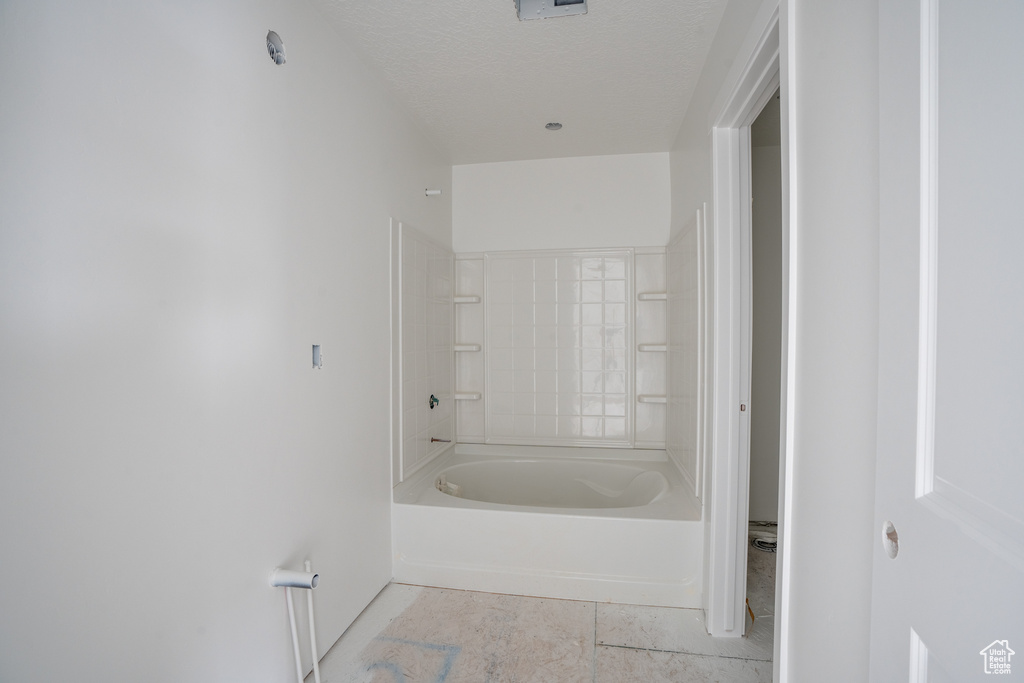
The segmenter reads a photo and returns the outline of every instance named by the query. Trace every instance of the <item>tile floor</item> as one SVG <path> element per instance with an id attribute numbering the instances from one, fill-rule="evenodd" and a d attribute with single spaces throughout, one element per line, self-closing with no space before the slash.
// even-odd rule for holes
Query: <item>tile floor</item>
<path id="1" fill-rule="evenodd" d="M 751 549 L 748 558 L 748 600 L 756 618 L 743 639 L 714 639 L 706 634 L 701 610 L 677 609 L 525 597 L 395 584 L 386 587 L 323 658 L 320 666 L 322 683 L 576 683 L 679 682 L 770 683 L 772 672 L 775 555 Z"/>

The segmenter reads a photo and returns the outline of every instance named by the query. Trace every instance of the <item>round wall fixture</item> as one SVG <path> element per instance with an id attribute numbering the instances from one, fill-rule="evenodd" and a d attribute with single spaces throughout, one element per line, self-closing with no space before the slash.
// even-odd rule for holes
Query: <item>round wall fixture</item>
<path id="1" fill-rule="evenodd" d="M 278 65 L 284 65 L 286 61 L 285 54 L 285 49 L 282 41 L 280 37 L 276 32 L 271 30 L 267 35 L 266 41 L 268 53 L 273 61 Z"/>
<path id="2" fill-rule="evenodd" d="M 545 128 L 550 131 L 556 131 L 562 129 L 562 124 L 557 122 L 551 122 L 546 124 Z"/>

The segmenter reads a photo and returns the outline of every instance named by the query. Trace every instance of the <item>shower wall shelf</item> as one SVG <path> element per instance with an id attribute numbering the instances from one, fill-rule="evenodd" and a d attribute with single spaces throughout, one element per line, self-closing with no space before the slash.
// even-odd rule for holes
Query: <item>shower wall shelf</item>
<path id="1" fill-rule="evenodd" d="M 638 344 L 638 350 L 642 352 L 667 352 L 668 348 L 667 344 Z"/>
<path id="2" fill-rule="evenodd" d="M 460 401 L 461 400 L 481 400 L 481 393 L 477 392 L 462 392 L 460 393 L 455 393 L 453 396 L 454 400 Z"/>
<path id="3" fill-rule="evenodd" d="M 657 404 L 667 404 L 667 397 L 664 395 L 638 395 L 636 400 L 640 403 Z"/>
<path id="4" fill-rule="evenodd" d="M 455 344 L 452 349 L 456 352 L 477 352 L 481 351 L 481 344 Z"/>
<path id="5" fill-rule="evenodd" d="M 453 297 L 453 302 L 456 304 L 473 304 L 481 302 L 481 297 L 478 295 L 468 295 L 466 296 L 457 296 Z"/>
<path id="6" fill-rule="evenodd" d="M 667 301 L 667 292 L 649 292 L 645 293 L 638 293 L 638 301 Z"/>

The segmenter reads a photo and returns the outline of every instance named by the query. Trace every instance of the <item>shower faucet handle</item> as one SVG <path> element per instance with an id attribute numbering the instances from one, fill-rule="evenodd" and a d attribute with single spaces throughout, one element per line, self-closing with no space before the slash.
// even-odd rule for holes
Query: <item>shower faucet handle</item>
<path id="1" fill-rule="evenodd" d="M 429 403 L 429 408 L 432 409 L 437 405 L 439 404 L 439 399 L 437 399 L 433 394 L 430 396 Z"/>

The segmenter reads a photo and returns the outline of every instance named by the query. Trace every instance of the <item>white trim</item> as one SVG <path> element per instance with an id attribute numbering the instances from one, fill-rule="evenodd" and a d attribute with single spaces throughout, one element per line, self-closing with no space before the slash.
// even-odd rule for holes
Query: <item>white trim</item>
<path id="1" fill-rule="evenodd" d="M 702 208 L 697 211 L 698 265 L 698 364 L 699 380 L 697 410 L 697 435 L 698 453 L 695 464 L 696 490 L 697 497 L 702 501 L 706 500 L 705 496 L 708 485 L 705 476 L 706 464 L 710 462 L 711 450 L 709 422 L 710 414 L 711 389 L 713 385 L 712 366 L 709 359 L 713 357 L 713 330 L 711 325 L 708 289 L 709 255 L 707 249 L 708 237 L 707 204 L 702 202 Z"/>
<path id="2" fill-rule="evenodd" d="M 792 541 L 788 531 L 793 518 L 793 481 L 796 468 L 794 443 L 796 406 L 797 309 L 799 237 L 798 206 L 796 112 L 794 105 L 797 91 L 795 29 L 794 21 L 796 0 L 785 0 L 780 7 L 780 91 L 782 191 L 782 341 L 779 500 L 778 553 L 776 560 L 776 617 L 773 664 L 773 680 L 778 683 L 789 680 L 789 644 Z"/>
<path id="3" fill-rule="evenodd" d="M 773 32 L 773 28 L 779 21 L 779 5 L 770 1 L 762 4 L 757 15 L 751 23 L 752 27 L 736 54 L 741 57 L 745 55 L 749 57 L 745 63 L 738 58 L 724 80 L 720 90 L 709 112 L 708 127 L 734 126 L 742 123 L 730 119 L 730 111 L 735 112 L 745 110 L 736 100 L 737 93 L 750 91 L 749 85 L 751 73 L 761 73 L 757 63 L 758 58 L 770 54 L 772 50 L 764 51 L 766 44 L 778 48 L 780 35 Z"/>
<path id="4" fill-rule="evenodd" d="M 935 379 L 937 291 L 937 214 L 938 210 L 937 175 L 938 150 L 937 111 L 938 60 L 937 50 L 938 10 L 936 0 L 921 0 L 920 109 L 920 225 L 919 284 L 917 434 L 915 492 L 917 499 L 927 495 L 934 489 Z"/>
<path id="5" fill-rule="evenodd" d="M 750 360 L 741 358 L 742 318 L 743 314 L 741 236 L 745 228 L 743 206 L 749 203 L 749 179 L 744 183 L 742 128 L 718 127 L 712 131 L 714 217 L 714 274 L 716 295 L 712 303 L 716 351 L 713 363 L 712 431 L 711 436 L 713 457 L 709 511 L 710 532 L 707 624 L 710 635 L 722 637 L 741 637 L 744 629 L 745 555 L 748 480 L 743 462 L 750 457 L 740 438 L 742 429 L 740 414 L 742 365 Z"/>
<path id="6" fill-rule="evenodd" d="M 928 664 L 929 652 L 926 645 L 915 630 L 911 627 L 910 640 L 910 666 L 908 679 L 910 683 L 927 683 L 928 679 Z"/>
<path id="7" fill-rule="evenodd" d="M 716 105 L 712 131 L 714 231 L 713 271 L 710 275 L 713 335 L 712 409 L 712 467 L 708 510 L 709 528 L 707 587 L 707 626 L 711 635 L 738 637 L 743 634 L 749 473 L 749 412 L 738 409 L 749 398 L 750 329 L 749 254 L 750 208 L 749 126 L 775 91 L 789 82 L 792 74 L 782 71 L 780 49 L 783 27 L 777 5 L 768 13 L 764 24 L 756 24 L 746 44 L 752 45 L 744 68 L 731 75 Z M 791 458 L 793 349 L 795 313 L 793 282 L 795 243 L 789 239 L 790 138 L 783 130 L 783 247 L 783 345 L 780 429 L 780 449 Z M 780 533 L 784 533 L 790 507 L 786 482 L 792 467 L 780 467 Z M 782 87 L 783 125 L 791 121 L 786 115 L 790 100 L 786 87 Z M 784 620 L 787 606 L 783 599 L 779 616 Z M 792 68 L 791 55 L 787 56 L 786 67 Z M 777 639 L 785 639 L 785 633 L 777 632 Z"/>
<path id="8" fill-rule="evenodd" d="M 983 546 L 994 555 L 1001 558 L 1024 573 L 1024 522 L 1006 513 L 995 506 L 940 476 L 932 478 L 932 489 L 929 494 L 917 499 L 925 508 L 956 525 L 967 535 Z"/>
<path id="9" fill-rule="evenodd" d="M 401 481 L 401 452 L 403 445 L 402 425 L 401 364 L 402 353 L 401 312 L 401 244 L 400 237 L 401 223 L 392 217 L 390 223 L 390 244 L 391 250 L 390 269 L 391 291 L 391 392 L 391 478 L 393 488 Z"/>
<path id="10" fill-rule="evenodd" d="M 741 70 L 729 74 L 712 110 L 711 127 L 735 128 L 751 124 L 779 85 L 779 9 L 766 4 L 762 9 L 763 23 L 757 20 L 753 24 L 755 31 L 759 25 L 761 30 L 751 32 L 745 44 L 746 50 L 741 50 L 739 54 L 750 54 L 749 58 Z"/>

